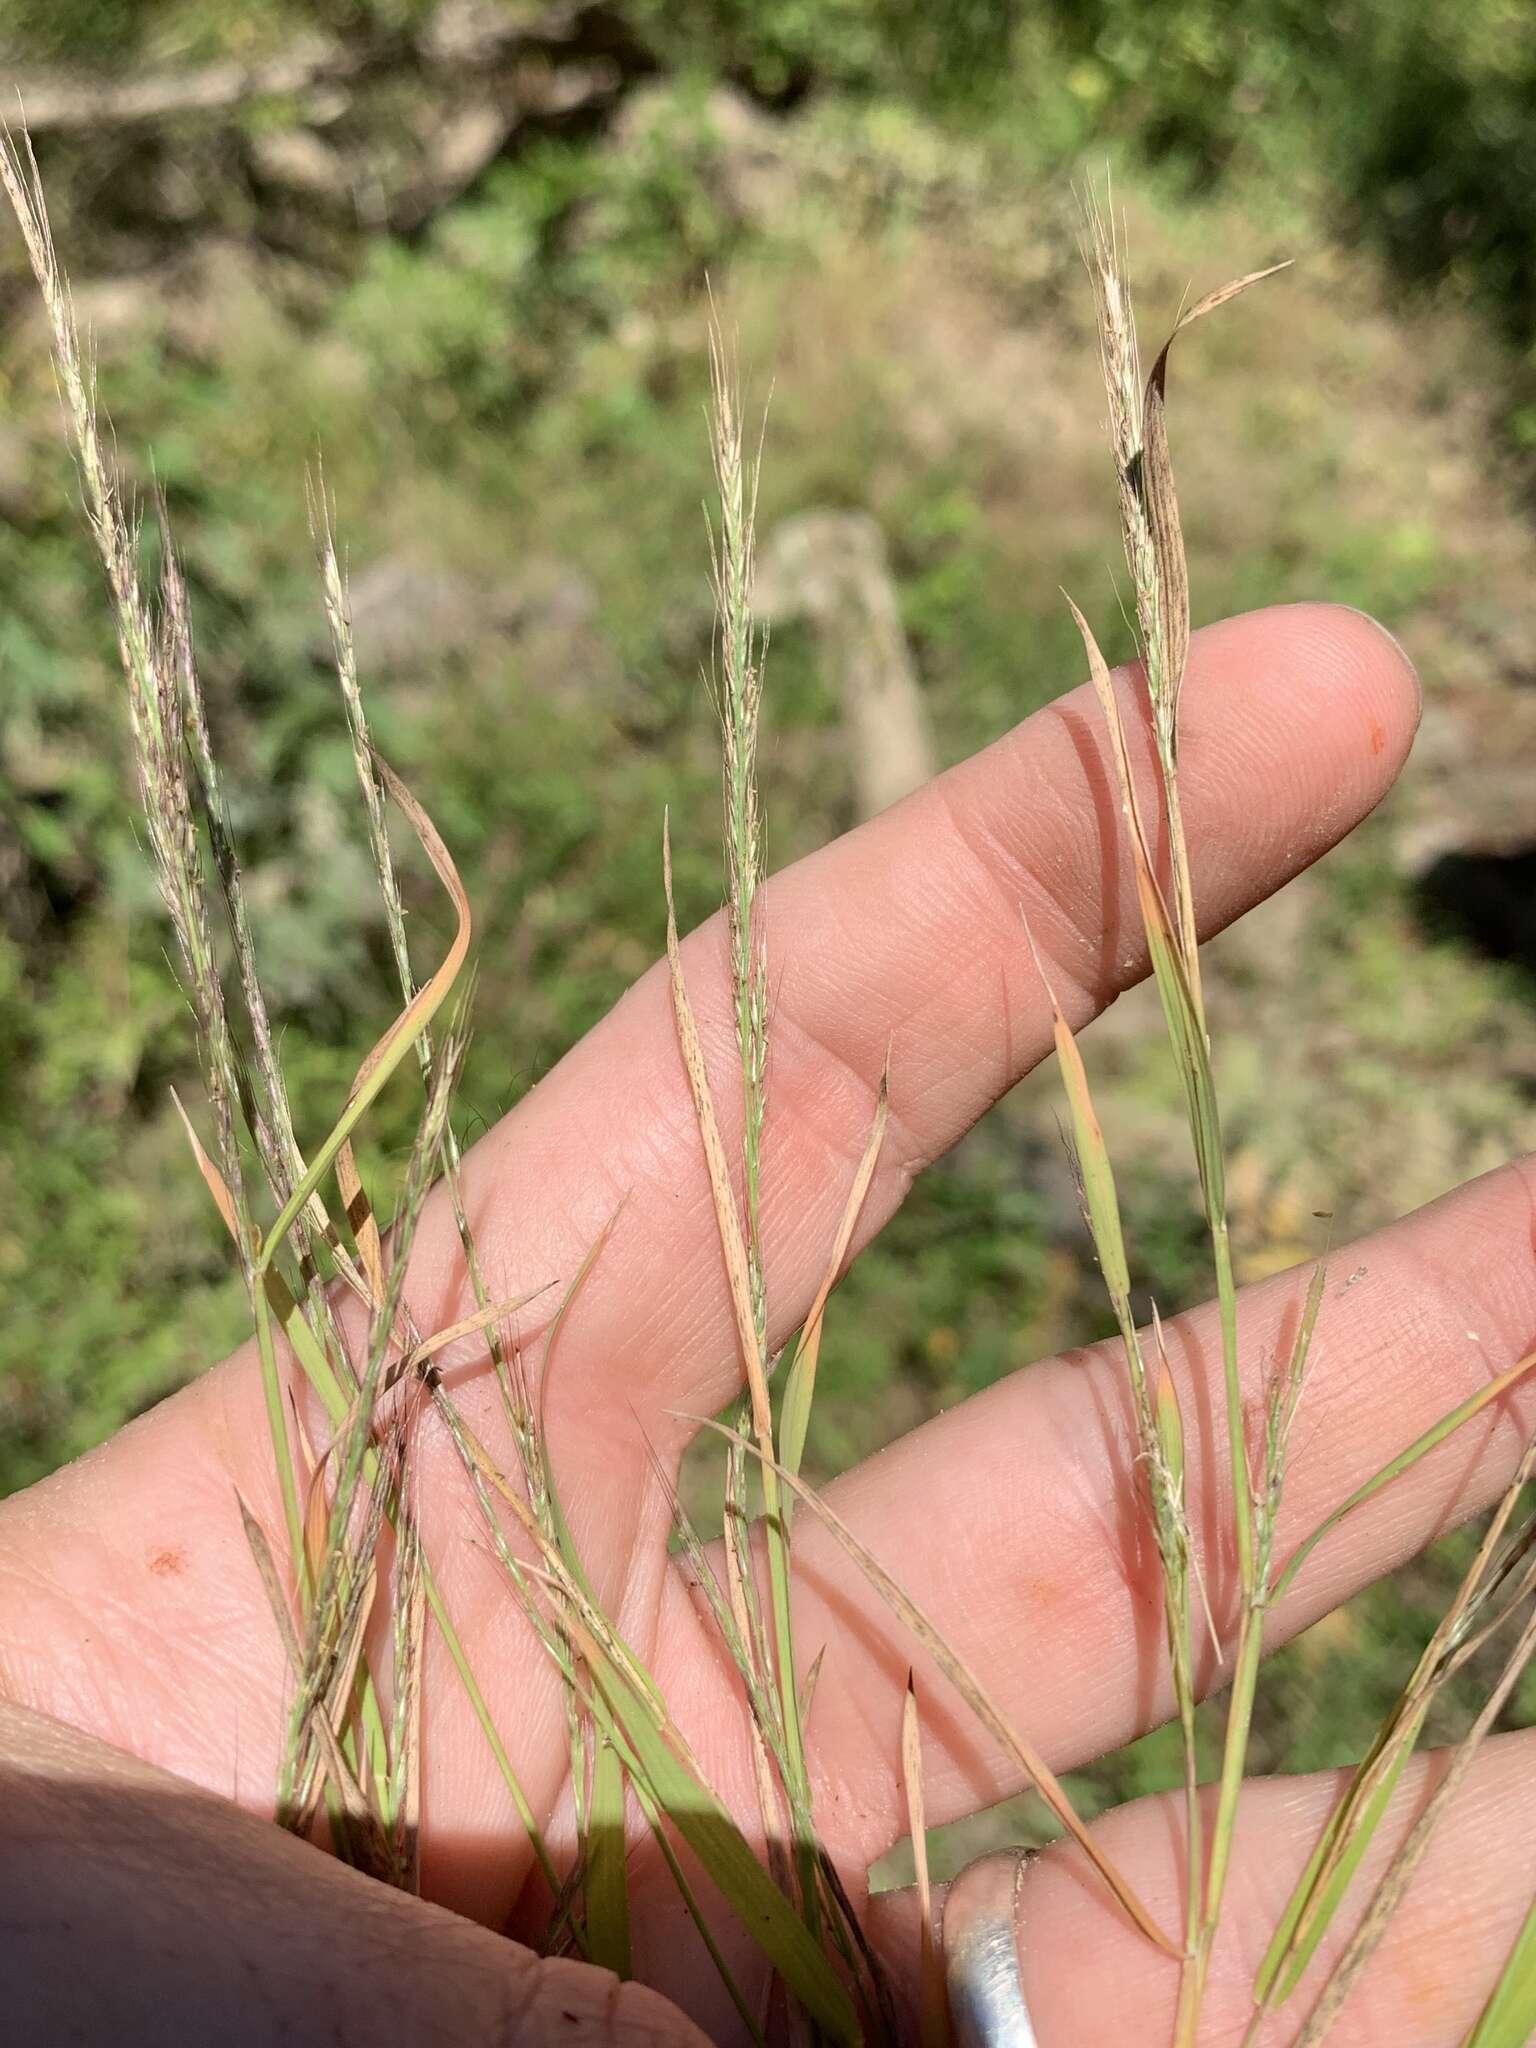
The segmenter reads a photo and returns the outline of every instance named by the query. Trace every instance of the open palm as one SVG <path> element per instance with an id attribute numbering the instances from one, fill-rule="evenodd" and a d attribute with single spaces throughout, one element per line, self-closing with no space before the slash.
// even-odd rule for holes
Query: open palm
<path id="1" fill-rule="evenodd" d="M 268 1813 L 285 1697 L 282 1657 L 236 1510 L 237 1491 L 275 1528 L 280 1520 L 254 1359 L 245 1352 L 0 1512 L 0 1734 L 11 1839 L 0 1878 L 6 2006 L 28 2039 L 301 2041 L 691 2037 L 663 2001 L 575 1964 L 543 1964 L 467 1922 L 537 1933 L 531 1853 L 460 1690 L 429 1647 L 422 1811 L 423 1889 L 446 1913 L 371 1884 L 235 1810 Z M 803 1318 L 843 1206 L 890 1046 L 892 1123 L 856 1241 L 880 1228 L 917 1174 L 1050 1049 L 1050 1017 L 1021 936 L 1021 904 L 1074 1025 L 1145 971 L 1141 934 L 1096 710 L 1081 692 L 771 884 L 766 922 L 776 989 L 762 1227 L 775 1344 Z M 551 1453 L 576 1540 L 604 1604 L 654 1672 L 711 1781 L 751 1831 L 756 1798 L 733 1670 L 669 1547 L 665 1469 L 737 1384 L 731 1317 L 707 1182 L 663 971 L 654 971 L 475 1149 L 464 1182 L 490 1291 L 505 1298 L 569 1278 L 622 1199 L 622 1213 L 563 1331 L 546 1410 Z M 1167 1718 L 1157 1575 L 1127 1512 L 1135 1440 L 1117 1352 L 1036 1365 L 916 1432 L 836 1483 L 832 1500 L 1055 1767 L 1075 1765 Z M 1233 620 L 1196 636 L 1187 682 L 1181 779 L 1205 930 L 1216 931 L 1324 851 L 1377 802 L 1408 750 L 1418 699 L 1396 644 L 1356 612 L 1299 606 Z M 1364 1278 L 1326 1301 L 1309 1401 L 1310 1438 L 1285 1506 L 1298 1536 L 1395 1449 L 1529 1344 L 1536 1321 L 1532 1175 L 1513 1166 L 1404 1221 L 1340 1264 Z M 866 1864 L 904 1830 L 897 1729 L 912 1646 L 808 1516 L 797 1539 L 797 1647 L 807 1661 L 826 1646 L 809 1734 L 821 1829 L 857 1898 Z M 1500 1804 L 1499 1848 L 1468 1868 L 1430 1861 L 1337 2039 L 1433 2045 L 1460 2039 L 1536 1878 L 1536 1813 L 1508 1805 L 1530 1753 L 1514 1738 L 1487 1749 L 1465 1800 Z M 484 1542 L 454 1451 L 428 1419 L 417 1466 L 427 1547 L 525 1787 L 557 1850 L 570 1843 L 564 1698 Z M 1044 2048 L 1159 2037 L 1177 1971 L 1119 1920 L 1075 1853 L 1052 1852 L 1027 1879 L 1022 1933 L 1025 1982 Z M 1511 1470 L 1520 1434 L 1503 1409 L 1448 1445 L 1320 1550 L 1273 1619 L 1276 1640 L 1304 1625 L 1494 1494 Z M 1310 1845 L 1331 1786 L 1293 1780 L 1251 1787 L 1207 2013 L 1213 2041 L 1240 2033 L 1254 1958 Z M 1217 1616 L 1232 1606 L 1210 1316 L 1196 1310 L 1167 1333 L 1189 1431 L 1192 1515 Z M 733 2019 L 664 1873 L 637 1839 L 632 1866 L 637 1973 L 720 2040 Z M 1014 1772 L 920 1659 L 930 1820 L 944 1820 L 1018 1789 Z M 1181 1861 L 1175 1808 L 1151 1801 L 1108 1818 L 1116 1859 L 1166 1925 L 1177 1925 Z M 420 1327 L 441 1329 L 471 1308 L 452 1219 L 441 1205 L 423 1219 L 408 1294 Z M 686 975 L 723 1106 L 734 1043 L 723 932 L 717 920 L 686 943 Z M 1294 1318 L 1306 1275 L 1268 1280 L 1243 1298 L 1241 1340 L 1254 1387 Z M 869 1913 L 898 1981 L 911 1981 L 912 1905 L 898 1898 Z M 452 1373 L 472 1422 L 493 1403 L 469 1344 Z M 518 1334 L 535 1370 L 543 1348 L 535 1304 Z"/>

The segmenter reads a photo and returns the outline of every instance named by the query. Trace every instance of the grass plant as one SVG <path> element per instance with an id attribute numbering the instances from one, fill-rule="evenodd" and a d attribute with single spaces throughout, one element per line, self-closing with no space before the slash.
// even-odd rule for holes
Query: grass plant
<path id="1" fill-rule="evenodd" d="M 1182 1926 L 1164 1929 L 1076 1812 L 1066 1788 L 901 1587 L 801 1475 L 825 1318 L 881 1153 L 890 1109 L 886 1077 L 805 1324 L 774 1356 L 760 1214 L 772 1027 L 757 770 L 767 648 L 751 606 L 758 461 L 747 450 L 732 350 L 712 328 L 713 573 L 729 966 L 743 1137 L 728 1150 L 680 952 L 667 821 L 661 863 L 673 1015 L 708 1174 L 745 1395 L 736 1424 L 716 1424 L 727 1469 L 721 1572 L 677 1502 L 677 1534 L 736 1675 L 760 1810 L 748 1823 L 714 1790 L 653 1676 L 595 1592 L 565 1512 L 536 1384 L 509 1330 L 519 1303 L 490 1297 L 464 1206 L 451 1110 L 467 1044 L 472 924 L 466 889 L 429 815 L 373 745 L 330 506 L 318 475 L 310 492 L 322 599 L 399 988 L 400 1011 L 361 1062 L 329 1131 L 309 1154 L 299 1144 L 196 659 L 189 603 L 161 503 L 157 580 L 118 477 L 28 148 L 5 144 L 0 172 L 41 290 L 69 434 L 117 631 L 146 837 L 201 1046 L 212 1148 L 185 1122 L 197 1166 L 232 1238 L 258 1341 L 280 1526 L 242 1502 L 243 1525 L 291 1676 L 273 1810 L 384 1882 L 415 1889 L 421 1759 L 434 1717 L 422 1680 L 425 1631 L 437 1628 L 529 1836 L 552 1901 L 547 1941 L 627 1975 L 632 1967 L 627 1845 L 631 1807 L 656 1844 L 747 2035 L 845 2043 L 901 2037 L 893 1991 L 819 1829 L 806 1744 L 817 1670 L 799 1665 L 791 1620 L 797 1514 L 813 1514 L 1084 1853 L 1121 1911 L 1181 1972 L 1174 2048 L 1196 2048 L 1231 1864 L 1268 1612 L 1340 1522 L 1502 1394 L 1536 1362 L 1523 1358 L 1401 1451 L 1280 1561 L 1278 1521 L 1327 1273 L 1317 1260 L 1290 1354 L 1273 1367 L 1257 1431 L 1244 1405 L 1224 1147 L 1179 786 L 1179 706 L 1190 635 L 1190 597 L 1167 422 L 1168 358 L 1176 335 L 1273 273 L 1241 277 L 1190 306 L 1143 375 L 1120 232 L 1090 203 L 1084 244 L 1096 303 L 1123 534 L 1143 658 L 1134 686 L 1153 738 L 1154 786 L 1138 786 L 1124 700 L 1083 613 L 1071 605 L 1110 742 L 1147 944 L 1184 1100 L 1219 1312 L 1235 1612 L 1213 1614 L 1188 1510 L 1183 1420 L 1157 1314 L 1139 1321 L 1114 1168 L 1080 1048 L 1045 976 L 1082 1200 L 1123 1351 L 1140 1453 L 1133 1483 L 1161 1569 L 1163 1622 L 1185 1765 L 1186 1877 Z M 1251 2041 L 1296 1997 L 1440 1689 L 1498 1634 L 1509 1644 L 1481 1712 L 1375 1889 L 1292 2039 L 1301 2048 L 1323 2042 L 1536 1643 L 1536 1525 L 1523 1490 L 1536 1468 L 1534 1443 L 1486 1530 L 1458 1594 L 1329 1820 L 1256 1976 Z M 485 1542 L 564 1692 L 577 1846 L 563 1866 L 542 1834 L 425 1554 L 412 1497 L 416 1434 L 430 1413 L 454 1445 Z M 430 1189 L 442 1182 L 455 1215 L 476 1308 L 444 1330 L 421 1331 L 405 1303 L 412 1241 Z M 402 1194 L 386 1230 L 365 1191 L 352 1143 L 386 1085 L 414 1072 L 422 1099 Z M 948 2036 L 930 1898 L 917 1696 L 909 1688 L 898 1765 L 910 1816 L 921 1918 L 921 2039 L 934 2048 Z M 1536 1915 L 1523 1928 L 1465 2048 L 1513 2048 L 1536 2024 Z M 422 976 L 408 942 L 394 837 L 400 818 L 454 912 L 444 955 Z M 434 1360 L 465 1337 L 482 1339 L 506 1431 L 500 1452 L 473 1430 Z M 1215 1800 L 1206 1826 L 1196 1728 L 1201 1640 L 1211 1634 L 1230 1684 Z M 764 1967 L 746 1980 L 700 1897 L 698 1875 L 754 1942 Z M 547 1335 L 546 1374 L 569 1309 L 605 1250 L 602 1234 L 568 1287 Z"/>

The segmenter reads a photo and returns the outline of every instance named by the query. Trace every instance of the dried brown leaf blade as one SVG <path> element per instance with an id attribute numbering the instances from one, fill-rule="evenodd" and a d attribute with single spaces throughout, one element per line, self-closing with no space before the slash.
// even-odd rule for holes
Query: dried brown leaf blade
<path id="1" fill-rule="evenodd" d="M 914 1677 L 909 1671 L 902 1713 L 901 1762 L 910 1837 L 913 1848 L 915 1882 L 920 1920 L 919 1980 L 919 2037 L 923 2048 L 945 2048 L 949 2040 L 948 2009 L 944 1975 L 935 1939 L 932 1895 L 927 1854 L 926 1817 L 922 1771 L 920 1723 Z"/>

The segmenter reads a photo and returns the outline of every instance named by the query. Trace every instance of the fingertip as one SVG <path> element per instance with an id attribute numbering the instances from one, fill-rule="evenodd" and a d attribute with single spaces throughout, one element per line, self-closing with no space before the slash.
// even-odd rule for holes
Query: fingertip
<path id="1" fill-rule="evenodd" d="M 1401 766 L 1414 737 L 1422 711 L 1422 688 L 1417 668 L 1396 635 L 1370 613 L 1344 602 L 1309 602 L 1279 608 L 1297 639 L 1302 665 L 1314 667 L 1318 677 L 1378 722 L 1370 736 L 1371 752 L 1392 774 Z"/>
<path id="2" fill-rule="evenodd" d="M 1214 642 L 1234 635 L 1247 646 L 1272 719 L 1295 722 L 1292 731 L 1324 740 L 1339 765 L 1353 764 L 1363 789 L 1375 788 L 1374 801 L 1394 779 L 1409 750 L 1421 715 L 1422 695 L 1417 670 L 1396 636 L 1370 614 L 1345 603 L 1306 601 L 1270 607 L 1232 619 L 1210 630 Z M 1239 649 L 1211 646 L 1220 666 L 1227 667 Z"/>
<path id="3" fill-rule="evenodd" d="M 1203 882 L 1213 930 L 1300 870 L 1353 829 L 1385 797 L 1407 756 L 1418 720 L 1420 697 L 1416 671 L 1396 639 L 1366 614 L 1345 604 L 1308 602 L 1272 607 L 1220 621 L 1193 635 L 1181 708 L 1181 768 L 1198 882 Z"/>
<path id="4" fill-rule="evenodd" d="M 1364 630 L 1364 637 L 1378 661 L 1381 653 L 1380 642 L 1385 643 L 1395 684 L 1410 710 L 1412 723 L 1416 724 L 1422 708 L 1422 686 L 1416 665 L 1399 639 L 1386 625 L 1372 614 L 1348 603 L 1320 607 L 1353 620 Z"/>

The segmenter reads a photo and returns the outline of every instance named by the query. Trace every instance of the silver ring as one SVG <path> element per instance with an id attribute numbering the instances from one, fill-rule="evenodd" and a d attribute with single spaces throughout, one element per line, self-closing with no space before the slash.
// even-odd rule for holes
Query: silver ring
<path id="1" fill-rule="evenodd" d="M 968 1866 L 949 1887 L 943 1922 L 946 1976 L 958 2048 L 1040 2048 L 1024 2000 L 1016 1925 L 1019 1885 L 1028 1860 L 1023 1854 L 993 1853 Z"/>

